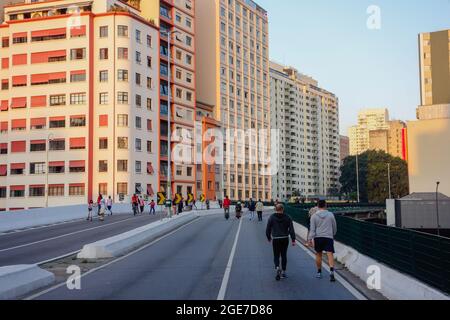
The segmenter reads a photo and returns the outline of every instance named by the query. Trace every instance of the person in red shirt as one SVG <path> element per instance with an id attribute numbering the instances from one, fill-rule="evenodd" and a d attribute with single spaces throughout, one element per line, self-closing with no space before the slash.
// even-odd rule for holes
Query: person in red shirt
<path id="1" fill-rule="evenodd" d="M 136 194 L 135 193 L 132 197 L 132 203 L 133 213 L 136 217 L 136 215 L 138 212 L 139 199 L 138 198 Z"/>
<path id="2" fill-rule="evenodd" d="M 228 196 L 226 196 L 224 202 L 223 200 L 223 205 L 225 216 L 226 219 L 228 220 L 230 212 L 231 201 L 230 200 Z"/>

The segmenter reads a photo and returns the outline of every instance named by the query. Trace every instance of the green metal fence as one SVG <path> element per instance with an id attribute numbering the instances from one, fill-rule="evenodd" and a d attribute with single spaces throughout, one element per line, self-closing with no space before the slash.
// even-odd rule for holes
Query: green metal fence
<path id="1" fill-rule="evenodd" d="M 361 253 L 432 286 L 450 294 L 450 239 L 406 229 L 401 229 L 357 220 L 342 216 L 337 215 L 336 219 L 338 227 L 338 232 L 336 236 L 336 240 L 355 249 Z M 290 215 L 294 221 L 298 222 L 304 226 L 308 226 L 308 209 L 291 206 L 286 206 L 286 213 Z"/>

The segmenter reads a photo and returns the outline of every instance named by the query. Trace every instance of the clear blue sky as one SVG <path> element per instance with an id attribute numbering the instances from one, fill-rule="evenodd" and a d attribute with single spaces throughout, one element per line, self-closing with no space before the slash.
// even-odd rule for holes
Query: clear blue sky
<path id="1" fill-rule="evenodd" d="M 270 58 L 275 61 L 296 67 L 301 72 L 311 76 L 319 81 L 319 85 L 336 94 L 340 100 L 340 132 L 346 135 L 348 127 L 356 122 L 358 109 L 373 107 L 388 107 L 392 118 L 404 120 L 415 120 L 415 108 L 420 104 L 418 54 L 418 33 L 450 29 L 450 0 L 297 0 L 255 0 L 269 12 L 270 36 Z M 369 15 L 366 11 L 370 5 L 377 5 L 381 10 L 381 30 L 369 30 L 366 25 Z"/>

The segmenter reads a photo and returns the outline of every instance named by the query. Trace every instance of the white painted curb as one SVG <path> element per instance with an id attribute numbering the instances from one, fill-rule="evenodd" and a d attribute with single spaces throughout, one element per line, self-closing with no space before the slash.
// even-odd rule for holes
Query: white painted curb
<path id="1" fill-rule="evenodd" d="M 54 274 L 40 268 L 36 265 L 18 265 L 12 266 L 0 267 L 0 300 L 5 300 L 14 299 L 51 284 L 56 280 Z"/>
<path id="2" fill-rule="evenodd" d="M 376 266 L 380 268 L 381 274 L 381 289 L 377 291 L 390 300 L 450 300 L 449 296 L 408 275 L 404 274 L 360 253 L 354 249 L 341 243 L 336 241 L 335 243 L 336 259 L 341 263 L 352 273 L 360 278 L 366 283 L 368 278 L 373 274 L 368 272 L 368 268 L 372 266 Z M 307 237 L 307 228 L 295 222 L 294 223 L 294 228 L 297 235 L 304 239 Z"/>
<path id="3" fill-rule="evenodd" d="M 117 257 L 131 251 L 136 248 L 148 242 L 150 242 L 165 234 L 178 228 L 183 225 L 192 221 L 202 215 L 195 212 L 189 212 L 169 219 L 165 219 L 130 231 L 113 237 L 85 245 L 81 251 L 77 256 L 80 259 L 97 259 Z"/>

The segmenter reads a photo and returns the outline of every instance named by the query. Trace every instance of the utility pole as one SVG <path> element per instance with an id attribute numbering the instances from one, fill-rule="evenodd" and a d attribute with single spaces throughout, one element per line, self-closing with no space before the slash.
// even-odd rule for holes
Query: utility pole
<path id="1" fill-rule="evenodd" d="M 440 235 L 440 228 L 439 211 L 439 196 L 438 190 L 440 183 L 441 182 L 436 182 L 436 206 L 437 224 L 437 233 L 439 237 Z"/>
<path id="2" fill-rule="evenodd" d="M 391 186 L 391 182 L 390 167 L 390 163 L 386 164 L 388 165 L 388 183 L 389 195 L 389 199 L 392 199 Z"/>
<path id="3" fill-rule="evenodd" d="M 356 170 L 357 186 L 357 202 L 360 203 L 360 196 L 359 179 L 359 162 L 358 153 L 356 153 Z"/>

